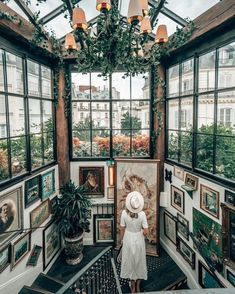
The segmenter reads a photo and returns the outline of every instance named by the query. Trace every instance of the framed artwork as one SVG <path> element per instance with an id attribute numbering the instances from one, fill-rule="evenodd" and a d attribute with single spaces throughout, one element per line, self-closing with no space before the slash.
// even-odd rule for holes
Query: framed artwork
<path id="1" fill-rule="evenodd" d="M 183 181 L 184 181 L 184 170 L 178 167 L 179 166 L 174 166 L 174 168 L 173 172 L 174 176 L 178 178 Z"/>
<path id="2" fill-rule="evenodd" d="M 54 194 L 55 190 L 55 170 L 52 170 L 46 173 L 41 176 L 41 180 L 42 190 L 41 194 L 42 200 L 44 200 L 46 199 L 53 194 Z"/>
<path id="3" fill-rule="evenodd" d="M 33 203 L 40 199 L 40 175 L 37 176 L 25 182 L 25 208 L 29 206 Z"/>
<path id="4" fill-rule="evenodd" d="M 182 239 L 178 238 L 177 239 L 177 248 L 179 252 L 183 257 L 190 265 L 192 269 L 195 269 L 195 253 Z"/>
<path id="5" fill-rule="evenodd" d="M 141 193 L 144 199 L 144 211 L 146 215 L 149 228 L 149 234 L 146 240 L 146 250 L 147 254 L 155 256 L 159 255 L 159 216 L 159 183 L 159 160 L 125 159 L 117 159 L 115 162 L 115 178 L 116 176 L 115 184 L 115 224 L 115 242 L 117 247 L 120 247 L 120 219 L 122 210 L 125 209 L 125 202 L 128 194 L 133 191 L 137 191 Z"/>
<path id="6" fill-rule="evenodd" d="M 0 274 L 10 263 L 10 244 L 6 245 L 8 246 L 3 247 L 0 251 Z"/>
<path id="7" fill-rule="evenodd" d="M 183 214 L 184 214 L 184 192 L 178 188 L 172 185 L 171 186 L 171 205 L 176 209 Z"/>
<path id="8" fill-rule="evenodd" d="M 194 189 L 195 190 L 199 189 L 198 188 L 198 178 L 188 173 L 186 173 L 185 180 L 185 184 L 190 187 Z"/>
<path id="9" fill-rule="evenodd" d="M 55 208 L 58 202 L 58 197 L 56 196 L 51 199 L 50 200 L 50 212 L 53 214 Z"/>
<path id="10" fill-rule="evenodd" d="M 30 213 L 30 226 L 32 229 L 35 228 L 39 227 L 49 216 L 50 214 L 50 210 L 49 199 L 47 199 L 38 206 L 33 210 Z"/>
<path id="11" fill-rule="evenodd" d="M 7 243 L 7 241 L 11 239 L 18 234 L 20 233 L 16 231 L 22 229 L 23 225 L 22 202 L 22 188 L 20 187 L 6 194 L 1 195 L 0 198 L 0 246 Z"/>
<path id="12" fill-rule="evenodd" d="M 35 245 L 34 246 L 32 250 L 26 265 L 28 266 L 28 265 L 32 266 L 36 266 L 37 264 L 38 259 L 40 255 L 42 248 L 41 246 Z"/>
<path id="13" fill-rule="evenodd" d="M 200 208 L 202 209 L 211 215 L 217 218 L 219 218 L 219 192 L 216 191 L 208 187 L 201 184 L 200 187 Z"/>
<path id="14" fill-rule="evenodd" d="M 227 270 L 227 279 L 233 286 L 234 288 L 235 286 L 235 274 L 233 273 L 228 269 Z"/>
<path id="15" fill-rule="evenodd" d="M 188 240 L 189 240 L 189 221 L 182 216 L 181 214 L 177 213 L 177 232 L 179 236 L 184 238 Z"/>
<path id="16" fill-rule="evenodd" d="M 31 247 L 31 233 L 29 230 L 29 232 L 25 234 L 13 244 L 12 243 L 11 260 L 11 268 L 15 267 L 30 251 Z"/>
<path id="17" fill-rule="evenodd" d="M 225 202 L 233 206 L 235 206 L 235 192 L 229 191 L 230 190 L 225 190 Z"/>
<path id="18" fill-rule="evenodd" d="M 198 275 L 199 283 L 202 288 L 224 288 L 224 286 L 214 274 L 200 261 L 198 263 Z"/>
<path id="19" fill-rule="evenodd" d="M 61 247 L 61 238 L 59 229 L 55 222 L 50 222 L 45 228 L 43 231 L 43 270 L 47 269 L 46 268 L 53 259 L 55 256 L 59 251 Z"/>
<path id="20" fill-rule="evenodd" d="M 203 257 L 205 259 L 211 264 L 211 266 L 221 273 L 223 272 L 223 264 L 222 241 L 222 230 L 221 225 L 216 222 L 211 218 L 204 214 L 200 211 L 194 208 L 193 209 L 193 232 L 194 240 L 198 248 L 199 252 Z"/>
<path id="21" fill-rule="evenodd" d="M 110 200 L 114 200 L 114 187 L 107 187 L 107 199 Z"/>
<path id="22" fill-rule="evenodd" d="M 114 241 L 114 217 L 111 215 L 94 215 L 94 243 L 102 243 L 103 246 L 103 243 L 113 243 Z"/>
<path id="23" fill-rule="evenodd" d="M 104 167 L 91 167 L 93 166 L 88 167 L 84 167 L 80 166 L 79 169 L 79 186 L 83 186 L 83 193 L 88 195 L 92 197 L 104 197 Z"/>
<path id="24" fill-rule="evenodd" d="M 172 243 L 176 245 L 177 243 L 177 221 L 173 215 L 167 211 L 164 211 L 164 233 L 167 238 L 171 240 Z"/>

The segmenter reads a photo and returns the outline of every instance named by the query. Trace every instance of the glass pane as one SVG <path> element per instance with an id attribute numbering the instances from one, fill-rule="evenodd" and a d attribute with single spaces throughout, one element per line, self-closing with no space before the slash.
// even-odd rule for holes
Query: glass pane
<path id="1" fill-rule="evenodd" d="M 99 15 L 99 11 L 97 9 L 96 11 L 95 1 L 93 0 L 83 0 L 79 2 L 79 7 L 80 7 L 86 11 L 86 17 L 87 21 L 89 21 Z"/>
<path id="2" fill-rule="evenodd" d="M 90 103 L 88 102 L 72 102 L 72 116 L 73 122 L 72 120 L 73 126 L 73 130 L 74 128 L 83 129 L 90 129 L 91 126 L 90 121 Z"/>
<path id="3" fill-rule="evenodd" d="M 141 114 L 141 110 L 139 106 L 139 102 L 133 101 L 131 107 L 131 115 L 130 119 L 131 119 L 130 129 L 133 129 L 134 133 L 138 133 L 142 127 Z M 127 119 L 127 115 L 125 115 L 125 119 Z M 127 126 L 128 125 L 124 125 L 125 129 Z M 123 117 L 124 119 L 124 116 Z"/>
<path id="4" fill-rule="evenodd" d="M 228 91 L 230 92 L 225 92 L 219 93 L 218 98 L 218 102 L 217 111 L 218 109 L 217 116 L 217 133 L 220 134 L 228 135 L 235 134 L 235 91 Z"/>
<path id="5" fill-rule="evenodd" d="M 53 131 L 53 127 L 52 112 L 52 105 L 53 105 L 51 101 L 42 101 L 43 115 L 43 130 L 44 132 L 48 132 Z"/>
<path id="6" fill-rule="evenodd" d="M 73 73 L 71 74 L 72 90 L 72 100 L 90 100 L 90 76 L 89 74 Z"/>
<path id="7" fill-rule="evenodd" d="M 181 90 L 181 94 L 184 95 L 192 94 L 193 93 L 194 79 L 194 62 L 193 58 L 182 63 L 182 75 Z"/>
<path id="8" fill-rule="evenodd" d="M 41 109 L 40 104 L 41 106 L 40 100 L 33 99 L 29 99 L 29 119 L 30 129 L 30 133 L 37 133 L 41 132 Z"/>
<path id="9" fill-rule="evenodd" d="M 7 80 L 8 92 L 22 94 L 24 90 L 23 85 L 24 85 L 23 78 L 22 58 L 19 57 L 10 53 L 6 52 L 6 58 L 7 76 Z"/>
<path id="10" fill-rule="evenodd" d="M 92 123 L 93 121 L 92 127 L 95 128 L 109 129 L 110 127 L 110 120 L 109 107 L 109 103 L 105 103 L 99 102 L 97 101 L 96 103 L 92 103 Z"/>
<path id="11" fill-rule="evenodd" d="M 20 174 L 26 171 L 26 137 L 24 136 L 20 137 L 19 137 L 12 139 L 11 140 L 11 162 L 12 172 L 13 176 Z"/>
<path id="12" fill-rule="evenodd" d="M 216 173 L 223 177 L 230 178 L 228 179 L 235 180 L 235 137 L 233 136 L 234 137 L 217 136 L 216 141 Z"/>
<path id="13" fill-rule="evenodd" d="M 92 132 L 92 156 L 95 157 L 109 157 L 110 151 L 110 132 L 107 130 L 102 130 L 100 131 L 96 130 Z"/>
<path id="14" fill-rule="evenodd" d="M 212 173 L 213 171 L 213 136 L 211 135 L 199 135 L 198 133 L 197 137 L 196 160 L 196 166 L 201 169 Z"/>
<path id="15" fill-rule="evenodd" d="M 149 81 L 149 77 L 148 73 L 146 73 L 143 78 L 143 74 L 131 78 L 131 99 L 150 99 L 150 92 Z"/>
<path id="16" fill-rule="evenodd" d="M 185 98 L 181 99 L 181 110 L 180 125 L 180 129 L 183 130 L 192 130 L 193 122 L 193 97 L 188 97 L 190 98 Z"/>
<path id="17" fill-rule="evenodd" d="M 112 78 L 112 100 L 116 100 L 114 99 L 121 100 L 129 100 L 130 98 L 130 79 L 129 77 L 125 78 L 123 78 L 124 74 L 124 72 L 119 72 L 121 73 L 113 73 Z"/>
<path id="18" fill-rule="evenodd" d="M 64 17 L 64 14 L 62 13 L 50 21 L 51 22 L 46 23 L 45 27 L 46 27 L 48 31 L 53 31 L 55 35 L 56 38 L 58 39 L 64 36 L 68 33 L 72 31 L 72 30 L 69 19 Z"/>
<path id="19" fill-rule="evenodd" d="M 138 103 L 138 107 L 136 107 L 136 115 L 138 119 L 139 119 L 141 123 L 141 127 L 144 128 L 149 128 L 150 126 L 150 105 L 149 101 L 141 101 Z M 132 104 L 133 106 L 133 101 Z M 133 114 L 133 109 L 132 112 Z M 134 113 L 135 115 L 135 112 Z"/>
<path id="20" fill-rule="evenodd" d="M 24 106 L 24 102 L 23 98 L 19 97 L 8 96 L 9 106 L 9 111 L 10 131 L 10 136 L 17 136 L 25 133 L 25 117 Z"/>
<path id="21" fill-rule="evenodd" d="M 27 68 L 28 86 L 28 91 L 29 95 L 36 96 L 40 96 L 41 92 L 40 89 L 40 85 L 39 80 L 40 82 L 39 75 L 39 64 L 29 60 L 27 60 Z"/>
<path id="22" fill-rule="evenodd" d="M 48 68 L 44 66 L 41 66 L 42 78 L 42 97 L 45 98 L 52 98 L 52 94 L 51 83 L 52 83 L 51 78 L 51 70 Z"/>
<path id="23" fill-rule="evenodd" d="M 198 87 L 198 91 L 201 92 L 212 90 L 215 88 L 215 57 L 216 53 L 217 52 L 213 51 L 199 57 L 199 74 Z"/>
<path id="24" fill-rule="evenodd" d="M 219 49 L 219 60 L 218 79 L 218 87 L 221 88 L 234 87 L 235 85 L 235 62 L 234 64 L 235 56 L 235 42 L 234 42 Z"/>
<path id="25" fill-rule="evenodd" d="M 105 80 L 101 77 L 98 76 L 99 73 L 92 73 L 91 76 L 91 99 L 94 100 L 109 100 L 109 79 Z"/>
<path id="26" fill-rule="evenodd" d="M 200 95 L 198 99 L 198 132 L 207 133 L 214 133 L 214 95 L 212 94 L 210 95 Z"/>
<path id="27" fill-rule="evenodd" d="M 170 67 L 168 71 L 168 97 L 175 97 L 179 95 L 179 65 L 175 65 L 177 66 Z"/>
<path id="28" fill-rule="evenodd" d="M 131 127 L 130 120 L 130 103 L 128 102 L 118 102 L 117 105 L 117 110 L 115 118 L 115 126 L 117 126 L 117 128 L 128 129 L 132 128 Z"/>
<path id="29" fill-rule="evenodd" d="M 143 130 L 142 129 L 141 134 L 137 134 L 132 136 L 132 156 L 139 156 L 143 157 L 145 156 L 149 156 L 150 137 L 149 131 L 150 130 Z"/>
<path id="30" fill-rule="evenodd" d="M 130 132 L 126 130 L 125 133 L 125 134 L 119 130 L 114 130 L 113 133 L 113 155 L 114 157 L 123 156 L 130 156 Z"/>
<path id="31" fill-rule="evenodd" d="M 192 164 L 192 133 L 186 132 L 182 132 L 180 133 L 181 139 L 181 144 L 180 155 L 180 159 L 179 161 L 187 165 L 191 166 Z"/>
<path id="32" fill-rule="evenodd" d="M 8 178 L 8 155 L 7 140 L 0 140 L 0 181 L 2 181 Z"/>
<path id="33" fill-rule="evenodd" d="M 3 52 L 0 48 L 0 91 L 4 91 L 4 79 L 3 64 Z"/>
<path id="34" fill-rule="evenodd" d="M 168 105 L 168 128 L 171 129 L 179 129 L 179 99 L 172 99 L 174 100 L 169 100 L 167 101 Z"/>
<path id="35" fill-rule="evenodd" d="M 178 157 L 179 141 L 179 136 L 178 132 L 174 131 L 168 131 L 168 158 L 178 161 Z"/>
<path id="36" fill-rule="evenodd" d="M 44 140 L 44 164 L 46 164 L 54 160 L 54 148 L 53 150 L 54 144 L 54 133 L 52 132 L 48 132 L 43 134 Z"/>
<path id="37" fill-rule="evenodd" d="M 119 102 L 112 102 L 112 127 L 115 129 L 120 129 L 121 125 L 120 124 L 120 117 L 119 106 Z"/>
<path id="38" fill-rule="evenodd" d="M 42 142 L 42 135 L 40 134 L 35 134 L 30 137 L 31 149 L 31 155 L 32 169 L 35 169 L 40 167 L 43 165 Z"/>
<path id="39" fill-rule="evenodd" d="M 91 144 L 90 131 L 81 131 L 77 132 L 73 132 L 73 157 L 91 157 Z"/>
<path id="40" fill-rule="evenodd" d="M 46 15 L 63 3 L 61 0 L 39 0 L 30 0 L 26 1 L 25 1 L 29 7 L 32 12 L 35 13 L 39 11 L 40 11 L 39 17 L 42 17 Z"/>
<path id="41" fill-rule="evenodd" d="M 6 117 L 5 100 L 5 96 L 1 95 L 0 96 L 0 138 L 4 138 L 7 137 L 7 132 Z"/>

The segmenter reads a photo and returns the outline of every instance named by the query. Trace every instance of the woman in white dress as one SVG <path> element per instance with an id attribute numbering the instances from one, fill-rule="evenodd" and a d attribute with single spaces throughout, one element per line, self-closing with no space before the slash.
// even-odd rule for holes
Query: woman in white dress
<path id="1" fill-rule="evenodd" d="M 127 195 L 126 202 L 126 210 L 122 211 L 120 224 L 121 230 L 121 240 L 123 240 L 122 254 L 121 271 L 120 277 L 126 279 L 130 279 L 131 281 L 130 288 L 131 286 L 131 293 L 140 292 L 140 280 L 142 279 L 147 280 L 146 250 L 145 247 L 145 237 L 148 233 L 148 228 L 147 219 L 145 214 L 143 210 L 144 204 L 144 200 L 142 195 L 138 191 L 133 191 Z"/>

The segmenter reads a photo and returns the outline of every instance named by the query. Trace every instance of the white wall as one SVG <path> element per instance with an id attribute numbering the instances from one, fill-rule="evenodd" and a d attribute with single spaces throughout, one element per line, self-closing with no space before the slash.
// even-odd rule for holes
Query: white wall
<path id="1" fill-rule="evenodd" d="M 42 251 L 41 251 L 36 267 L 30 266 L 26 266 L 27 261 L 29 257 L 30 253 L 29 253 L 16 265 L 12 269 L 10 264 L 0 275 L 0 294 L 13 294 L 18 293 L 21 288 L 25 285 L 31 285 L 39 273 L 43 271 L 43 255 Z M 23 181 L 6 189 L 0 192 L 0 197 L 3 195 L 20 187 L 22 188 L 23 218 L 23 228 L 30 228 L 30 212 L 40 204 L 42 200 L 39 200 L 35 203 L 28 207 L 29 208 L 24 209 L 24 197 L 25 181 Z M 31 233 L 31 249 L 36 245 L 42 246 L 42 241 L 43 229 L 39 228 Z M 45 170 L 40 174 L 43 174 L 55 168 L 55 193 L 49 197 L 52 199 L 56 195 L 58 195 L 59 186 L 58 177 L 58 166 L 56 165 Z M 19 234 L 13 239 L 9 241 L 12 244 L 24 234 Z M 47 268 L 45 272 L 47 272 L 55 259 L 58 257 L 59 252 Z M 44 222 L 39 226 L 44 226 L 50 221 L 50 217 Z M 32 178 L 36 176 L 33 174 Z M 29 177 L 27 180 L 31 178 Z"/>
<path id="2" fill-rule="evenodd" d="M 193 214 L 192 216 L 193 207 L 200 211 L 209 217 L 211 216 L 204 211 L 200 209 L 200 183 L 215 190 L 219 192 L 220 198 L 220 202 L 223 203 L 224 201 L 224 193 L 225 188 L 218 184 L 216 184 L 203 178 L 197 176 L 199 180 L 198 186 L 197 190 L 193 192 L 193 198 L 190 197 L 186 191 L 181 188 L 181 185 L 185 185 L 183 181 L 173 175 L 173 166 L 165 163 L 164 169 L 167 169 L 168 171 L 172 171 L 172 184 L 168 181 L 164 181 L 164 195 L 161 195 L 161 197 L 167 197 L 167 202 L 162 199 L 161 203 L 164 204 L 166 210 L 170 212 L 173 216 L 177 217 L 177 211 L 171 204 L 171 184 L 185 192 L 185 212 L 183 216 L 189 221 L 189 230 L 193 233 Z M 164 231 L 164 224 L 163 215 L 164 209 L 162 206 L 160 213 L 161 224 L 160 229 L 160 236 L 161 244 L 163 247 L 174 260 L 185 274 L 187 275 L 188 280 L 188 284 L 190 288 L 200 288 L 198 281 L 198 260 L 201 260 L 205 264 L 201 256 L 193 247 L 193 243 L 191 238 L 188 240 L 190 241 L 184 240 L 196 253 L 195 264 L 195 271 L 190 266 L 184 259 L 176 250 L 176 246 L 165 236 Z M 212 216 L 213 221 L 217 222 L 222 226 L 222 210 L 220 209 L 219 215 L 219 219 Z M 232 287 L 230 283 L 222 276 L 217 273 L 221 281 L 228 287 Z"/>

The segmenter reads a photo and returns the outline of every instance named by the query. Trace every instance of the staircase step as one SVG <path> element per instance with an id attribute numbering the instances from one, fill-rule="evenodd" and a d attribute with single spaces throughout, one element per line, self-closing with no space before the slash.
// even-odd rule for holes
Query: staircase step
<path id="1" fill-rule="evenodd" d="M 20 294 L 53 294 L 53 293 L 48 291 L 32 287 L 26 286 L 25 286 L 20 290 L 21 291 L 17 293 Z"/>
<path id="2" fill-rule="evenodd" d="M 42 273 L 40 273 L 40 274 L 33 283 L 32 286 L 32 287 L 45 290 L 50 292 L 51 293 L 56 293 L 64 284 L 64 283 L 57 279 L 51 277 Z"/>

